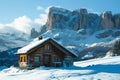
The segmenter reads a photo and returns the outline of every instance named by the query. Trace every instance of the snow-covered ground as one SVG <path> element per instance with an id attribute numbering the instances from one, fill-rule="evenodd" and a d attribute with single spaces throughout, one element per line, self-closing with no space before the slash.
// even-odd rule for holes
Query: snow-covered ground
<path id="1" fill-rule="evenodd" d="M 120 56 L 116 56 L 118 57 L 109 57 L 96 59 L 84 61 L 75 62 L 74 65 L 75 66 L 67 69 L 65 68 L 55 68 L 41 67 L 31 70 L 19 70 L 18 68 L 12 67 L 4 69 L 6 67 L 1 67 L 0 76 L 0 80 L 120 80 Z"/>

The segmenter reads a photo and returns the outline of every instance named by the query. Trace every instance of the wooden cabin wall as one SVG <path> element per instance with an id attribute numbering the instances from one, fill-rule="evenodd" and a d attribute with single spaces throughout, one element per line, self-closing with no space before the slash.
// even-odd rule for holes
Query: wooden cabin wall
<path id="1" fill-rule="evenodd" d="M 73 58 L 71 54 L 68 53 L 70 52 L 66 53 L 65 52 L 64 50 L 63 52 L 64 49 L 54 43 L 50 42 L 51 41 L 47 41 L 42 44 L 30 50 L 28 53 L 24 54 L 20 54 L 20 58 L 19 61 L 20 59 L 19 63 L 20 61 L 20 66 L 21 68 L 30 67 L 34 67 L 45 66 L 45 60 L 46 58 L 44 57 L 49 56 L 50 64 L 50 66 L 63 66 L 63 64 L 69 64 L 69 65 L 73 63 L 72 61 L 72 57 Z M 48 44 L 49 46 L 48 48 L 46 47 Z"/>
<path id="2" fill-rule="evenodd" d="M 43 43 L 45 44 L 38 47 L 32 51 L 30 51 L 32 52 L 28 54 L 28 61 L 30 62 L 27 62 L 33 66 L 43 66 L 44 64 L 43 63 L 43 59 L 44 55 L 51 55 L 51 65 L 52 67 L 52 63 L 55 62 L 55 58 L 57 58 L 56 61 L 61 62 L 63 61 L 65 54 L 56 47 L 50 43 L 49 42 L 45 42 L 47 43 Z M 35 56 L 39 56 L 40 57 L 40 61 L 39 62 L 35 64 L 34 62 L 34 58 Z M 45 47 L 47 45 L 49 45 L 49 50 L 46 50 Z"/>

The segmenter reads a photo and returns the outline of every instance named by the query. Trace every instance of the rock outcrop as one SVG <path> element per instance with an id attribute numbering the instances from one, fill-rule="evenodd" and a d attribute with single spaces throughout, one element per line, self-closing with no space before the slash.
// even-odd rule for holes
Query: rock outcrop
<path id="1" fill-rule="evenodd" d="M 99 29 L 113 29 L 114 27 L 113 19 L 112 12 L 110 11 L 108 11 L 101 14 L 101 19 L 99 27 Z"/>
<path id="2" fill-rule="evenodd" d="M 112 37 L 116 37 L 120 36 L 120 31 L 117 31 L 113 33 L 112 36 Z"/>
<path id="3" fill-rule="evenodd" d="M 79 24 L 80 28 L 79 29 L 83 28 L 87 28 L 88 26 L 89 19 L 88 18 L 89 15 L 88 14 L 87 9 L 81 9 L 77 12 L 79 12 L 79 20 L 80 18 Z"/>
<path id="4" fill-rule="evenodd" d="M 96 37 L 100 39 L 100 38 L 104 38 L 108 37 L 113 33 L 112 30 L 106 30 L 102 32 L 97 34 Z"/>
<path id="5" fill-rule="evenodd" d="M 58 29 L 62 29 L 66 27 L 67 23 L 66 23 L 69 19 L 69 17 L 68 17 L 70 13 L 70 12 L 71 11 L 60 8 L 51 7 L 49 10 L 48 18 L 46 23 L 47 29 L 47 30 Z"/>
<path id="6" fill-rule="evenodd" d="M 38 32 L 34 29 L 36 28 L 32 28 L 31 31 L 30 35 L 31 33 L 30 37 L 31 35 L 31 38 L 36 38 L 38 36 Z"/>
<path id="7" fill-rule="evenodd" d="M 46 24 L 44 25 L 46 30 L 61 29 L 66 29 L 64 28 L 76 30 L 77 31 L 83 29 L 85 30 L 83 31 L 90 31 L 87 33 L 91 33 L 90 34 L 96 31 L 100 30 L 109 29 L 107 30 L 116 29 L 120 28 L 120 14 L 118 14 L 112 15 L 112 12 L 111 11 L 107 11 L 103 13 L 100 15 L 94 13 L 90 13 L 86 10 L 88 9 L 82 8 L 83 9 L 74 10 L 72 11 L 61 8 L 53 7 L 52 6 L 49 10 L 48 18 Z"/>
<path id="8" fill-rule="evenodd" d="M 120 29 L 120 14 L 116 14 L 115 16 L 114 14 L 114 19 L 115 27 Z"/>
<path id="9" fill-rule="evenodd" d="M 71 11 L 65 9 L 53 7 L 52 7 L 48 10 L 50 10 L 48 16 L 48 18 L 46 24 L 47 30 L 58 29 L 70 28 L 75 30 L 84 29 L 88 29 L 88 28 L 90 29 L 96 26 L 98 24 L 97 22 L 99 21 L 97 21 L 99 17 L 97 14 L 92 13 L 88 13 L 87 9 L 84 8 L 82 9 Z"/>

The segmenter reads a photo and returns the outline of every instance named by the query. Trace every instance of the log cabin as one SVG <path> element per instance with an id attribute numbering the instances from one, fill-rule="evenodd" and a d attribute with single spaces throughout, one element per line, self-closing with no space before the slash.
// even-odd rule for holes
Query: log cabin
<path id="1" fill-rule="evenodd" d="M 40 66 L 53 67 L 69 67 L 73 65 L 73 63 L 74 59 L 78 56 L 75 54 L 74 54 L 60 44 L 55 40 L 51 38 L 38 38 L 38 40 L 32 42 L 26 46 L 18 50 L 17 54 L 19 55 L 19 65 L 20 69 L 30 69 L 35 68 Z"/>

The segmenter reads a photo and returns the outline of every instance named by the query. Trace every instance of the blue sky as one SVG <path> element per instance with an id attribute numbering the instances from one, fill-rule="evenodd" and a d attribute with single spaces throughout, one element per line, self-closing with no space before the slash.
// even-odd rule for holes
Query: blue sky
<path id="1" fill-rule="evenodd" d="M 37 6 L 40 6 L 44 8 L 44 9 L 48 7 L 49 6 L 60 6 L 64 8 L 72 10 L 81 8 L 85 7 L 83 8 L 88 8 L 91 12 L 94 11 L 92 12 L 97 12 L 101 13 L 101 12 L 109 10 L 113 11 L 113 13 L 119 13 L 120 11 L 119 4 L 120 6 L 120 0 L 0 0 L 0 23 L 9 23 L 16 18 L 21 16 L 25 16 L 23 15 L 27 16 L 32 19 L 36 18 L 40 15 L 39 14 L 43 13 L 42 9 L 41 11 L 36 10 Z"/>
<path id="2" fill-rule="evenodd" d="M 73 10 L 83 8 L 87 8 L 89 12 L 96 12 L 100 14 L 101 12 L 108 11 L 112 11 L 114 13 L 120 13 L 120 9 L 119 7 L 120 3 L 120 0 L 0 0 L 0 29 L 4 29 L 5 27 L 6 31 L 8 27 L 13 28 L 14 28 L 21 31 L 26 32 L 31 31 L 29 30 L 33 27 L 30 26 L 34 26 L 35 28 L 36 24 L 38 26 L 42 25 L 46 22 L 47 18 L 47 14 L 46 11 L 48 11 L 48 7 L 53 6 L 59 6 L 66 9 Z"/>

